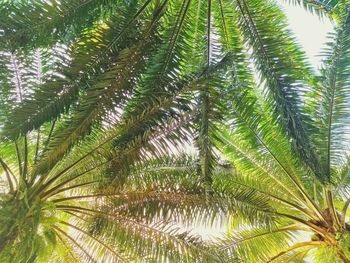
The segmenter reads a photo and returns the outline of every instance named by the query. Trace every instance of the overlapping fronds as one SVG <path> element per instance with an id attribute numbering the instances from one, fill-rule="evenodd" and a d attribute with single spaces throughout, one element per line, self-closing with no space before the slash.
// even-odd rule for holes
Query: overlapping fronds
<path id="1" fill-rule="evenodd" d="M 348 195 L 347 188 L 348 162 L 347 123 L 348 117 L 347 98 L 348 40 L 348 10 L 337 15 L 341 18 L 333 38 L 328 45 L 332 48 L 326 50 L 324 66 L 318 83 L 308 83 L 313 86 L 306 89 L 313 92 L 311 94 L 300 90 L 295 93 L 300 98 L 300 102 L 294 101 L 293 106 L 285 104 L 288 110 L 299 105 L 300 109 L 295 111 L 302 127 L 292 129 L 299 132 L 304 126 L 308 139 L 298 142 L 306 149 L 310 146 L 316 161 L 310 159 L 309 169 L 304 168 L 300 153 L 295 148 L 298 144 L 296 135 L 287 131 L 284 122 L 276 119 L 274 104 L 279 100 L 273 97 L 273 103 L 270 103 L 270 92 L 262 92 L 257 89 L 236 89 L 229 108 L 233 110 L 230 127 L 232 131 L 223 133 L 223 154 L 236 170 L 236 175 L 224 181 L 226 185 L 235 185 L 234 189 L 245 188 L 261 195 L 260 200 L 264 199 L 273 208 L 273 212 L 277 219 L 276 224 L 271 227 L 258 227 L 258 223 L 252 224 L 233 221 L 233 227 L 220 246 L 223 250 L 228 250 L 231 255 L 244 261 L 287 262 L 311 258 L 316 262 L 332 261 L 337 262 L 349 262 L 349 251 L 343 244 L 349 244 L 347 215 L 350 202 L 345 199 Z M 289 235 L 300 234 L 301 231 L 309 232 L 307 240 L 298 240 Z M 312 104 L 305 108 L 299 103 L 305 99 L 312 100 Z M 283 120 L 283 112 L 276 115 Z M 289 101 L 293 101 L 291 93 L 288 97 Z M 292 81 L 294 87 L 299 82 Z M 267 88 L 271 84 L 266 80 Z M 336 189 L 332 184 L 338 185 Z"/>
<path id="2" fill-rule="evenodd" d="M 16 122 L 11 121 L 5 127 L 3 133 L 13 138 L 20 134 L 24 134 L 33 129 L 36 129 L 45 122 L 55 120 L 64 112 L 68 110 L 73 103 L 77 101 L 79 94 L 85 94 L 87 90 L 91 89 L 90 93 L 96 93 L 96 90 L 104 91 L 103 89 L 111 90 L 110 85 L 114 81 L 112 87 L 116 88 L 118 81 L 117 70 L 125 65 L 125 60 L 131 55 L 137 63 L 137 58 L 144 55 L 143 49 L 148 48 L 146 39 L 152 38 L 152 32 L 163 11 L 163 6 L 156 7 L 154 17 L 150 14 L 150 21 L 145 19 L 142 25 L 137 21 L 144 12 L 147 6 L 140 6 L 132 4 L 129 6 L 118 9 L 115 15 L 108 20 L 98 24 L 91 29 L 87 30 L 82 37 L 76 39 L 74 43 L 69 45 L 71 51 L 70 58 L 71 62 L 65 67 L 61 67 L 54 78 L 47 81 L 42 81 L 41 85 L 36 89 L 33 97 L 23 103 L 10 114 L 10 118 Z M 129 79 L 133 79 L 135 65 L 130 64 L 128 69 Z M 128 50 L 129 44 L 137 40 L 141 43 L 145 40 L 144 46 L 135 44 L 134 49 Z M 139 31 L 131 30 L 136 26 L 145 27 L 145 29 Z M 95 95 L 95 100 L 100 99 L 99 94 Z M 62 50 L 61 54 L 67 56 L 66 51 Z M 152 11 L 148 9 L 148 14 Z"/>
<path id="3" fill-rule="evenodd" d="M 80 35 L 84 29 L 92 26 L 97 21 L 108 17 L 114 13 L 109 10 L 117 9 L 123 1 L 84 1 L 40 1 L 36 0 L 23 2 L 11 2 L 6 0 L 1 2 L 1 10 L 2 14 L 0 22 L 2 35 L 1 40 L 1 49 L 6 48 L 14 49 L 18 47 L 28 46 L 32 48 L 41 47 L 54 44 L 61 39 L 71 40 L 75 37 Z"/>
<path id="4" fill-rule="evenodd" d="M 326 57 L 322 74 L 322 85 L 319 90 L 320 102 L 318 106 L 319 124 L 319 137 L 315 138 L 317 142 L 317 148 L 322 159 L 324 170 L 328 180 L 330 180 L 333 167 L 346 162 L 346 157 L 348 149 L 348 142 L 349 126 L 347 113 L 349 109 L 348 108 L 349 93 L 348 89 L 349 85 L 349 50 L 350 46 L 349 21 L 348 14 L 347 13 L 343 23 L 331 37 L 327 50 L 323 51 Z"/>
<path id="5" fill-rule="evenodd" d="M 326 14 L 335 19 L 337 27 L 325 52 L 325 61 L 320 77 L 315 75 L 287 26 L 286 19 L 276 2 L 259 0 L 216 1 L 188 0 L 166 0 L 116 1 L 100 0 L 48 1 L 0 1 L 0 215 L 0 262 L 235 262 L 290 262 L 312 257 L 316 262 L 326 254 L 331 261 L 349 262 L 350 227 L 348 220 L 348 180 L 349 164 L 348 151 L 349 21 L 346 1 L 290 1 L 318 14 Z M 227 226 L 227 236 L 211 243 L 194 234 L 198 226 L 209 227 L 214 225 Z"/>
<path id="6" fill-rule="evenodd" d="M 334 9 L 336 8 L 337 4 L 339 4 L 343 1 L 335 0 L 283 0 L 285 1 L 295 5 L 299 5 L 303 7 L 308 11 L 319 16 L 319 17 L 323 17 L 326 15 L 332 15 Z"/>

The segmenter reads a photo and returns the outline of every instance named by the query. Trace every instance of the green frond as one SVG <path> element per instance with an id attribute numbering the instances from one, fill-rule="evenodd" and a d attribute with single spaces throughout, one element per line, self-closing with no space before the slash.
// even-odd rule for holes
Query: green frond
<path id="1" fill-rule="evenodd" d="M 5 125 L 3 133 L 14 138 L 20 134 L 25 134 L 32 129 L 36 129 L 45 122 L 57 119 L 61 114 L 65 112 L 78 100 L 80 93 L 93 87 L 92 90 L 101 89 L 109 86 L 110 82 L 117 81 L 118 77 L 114 77 L 115 71 L 123 64 L 118 60 L 118 56 L 124 56 L 128 51 L 129 44 L 133 41 L 137 40 L 141 41 L 145 35 L 149 35 L 151 32 L 134 31 L 128 35 L 127 32 L 130 31 L 130 23 L 141 25 L 134 15 L 138 14 L 137 18 L 145 12 L 138 13 L 137 6 L 132 5 L 125 8 L 127 10 L 119 9 L 119 16 L 115 15 L 103 23 L 99 23 L 93 28 L 85 32 L 83 36 L 75 41 L 69 48 L 71 51 L 71 60 L 66 67 L 57 72 L 55 78 L 41 84 L 39 89 L 36 89 L 34 97 L 26 101 L 11 114 L 11 120 L 18 120 L 18 122 L 12 122 Z M 149 23 L 149 28 L 153 28 L 156 22 L 161 14 L 161 10 L 154 14 L 154 18 L 152 18 L 153 14 L 148 10 L 146 17 L 151 17 Z M 99 99 L 98 93 L 96 98 Z M 63 50 L 60 52 L 67 52 Z"/>
<path id="2" fill-rule="evenodd" d="M 324 262 L 324 260 L 332 262 L 343 262 L 338 256 L 335 247 L 323 245 L 319 248 L 313 251 L 312 255 L 313 261 L 319 263 Z"/>
<path id="3" fill-rule="evenodd" d="M 301 6 L 313 14 L 315 14 L 321 18 L 325 16 L 332 16 L 332 10 L 336 8 L 337 4 L 342 1 L 336 0 L 316 0 L 318 1 L 312 0 L 283 0 L 294 5 L 297 5 Z"/>
<path id="4" fill-rule="evenodd" d="M 59 39 L 71 40 L 78 36 L 87 28 L 93 26 L 96 21 L 109 17 L 113 13 L 107 10 L 117 9 L 119 2 L 111 1 L 53 1 L 47 2 L 33 0 L 35 1 L 19 2 L 13 3 L 6 1 L 2 1 L 2 12 L 4 13 L 0 20 L 2 26 L 3 34 L 0 41 L 2 47 L 7 46 L 11 48 L 16 48 L 19 46 L 30 48 L 44 47 L 56 43 Z M 23 15 L 24 11 L 26 15 Z M 88 16 L 85 14 L 91 14 Z"/>
<path id="5" fill-rule="evenodd" d="M 248 228 L 240 227 L 240 229 L 228 234 L 228 235 L 225 239 L 221 241 L 219 249 L 225 250 L 229 250 L 231 255 L 244 261 L 253 262 L 267 262 L 275 254 L 284 249 L 289 247 L 289 243 L 293 237 L 292 232 L 298 228 L 293 225 L 284 227 L 274 228 L 270 230 L 256 228 L 252 229 Z"/>
<path id="6" fill-rule="evenodd" d="M 320 120 L 317 134 L 315 134 L 315 138 L 321 158 L 325 173 L 325 181 L 330 182 L 332 178 L 333 171 L 338 165 L 346 162 L 346 155 L 348 148 L 348 142 L 347 135 L 349 131 L 347 116 L 348 109 L 347 104 L 349 97 L 349 93 L 347 89 L 349 85 L 349 79 L 348 75 L 349 71 L 349 43 L 350 39 L 349 32 L 349 16 L 346 15 L 343 22 L 336 31 L 328 45 L 328 49 L 324 51 L 326 57 L 322 71 L 322 86 L 319 91 L 320 97 L 318 108 L 318 115 Z"/>
<path id="7" fill-rule="evenodd" d="M 259 78 L 264 87 L 265 96 L 269 106 L 274 112 L 275 118 L 282 126 L 285 133 L 293 139 L 293 149 L 299 154 L 301 159 L 320 177 L 322 176 L 322 171 L 320 171 L 320 165 L 315 152 L 315 148 L 310 139 L 310 131 L 312 128 L 312 123 L 306 114 L 303 109 L 303 100 L 302 95 L 309 91 L 308 85 L 312 73 L 309 67 L 305 61 L 305 56 L 299 49 L 294 39 L 288 31 L 284 15 L 274 4 L 269 1 L 247 1 L 239 0 L 236 5 L 237 13 L 236 23 L 244 37 L 245 41 L 249 44 L 253 51 L 252 56 L 259 74 Z M 266 16 L 267 12 L 271 17 Z"/>

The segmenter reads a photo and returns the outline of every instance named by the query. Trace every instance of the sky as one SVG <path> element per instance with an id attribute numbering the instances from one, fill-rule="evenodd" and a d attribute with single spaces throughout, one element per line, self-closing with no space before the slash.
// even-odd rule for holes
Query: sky
<path id="1" fill-rule="evenodd" d="M 302 7 L 289 4 L 282 0 L 278 0 L 278 1 L 284 10 L 287 17 L 290 28 L 295 34 L 295 36 L 303 48 L 309 58 L 312 65 L 316 68 L 320 66 L 322 58 L 319 56 L 322 49 L 324 45 L 327 40 L 327 34 L 333 30 L 333 26 L 331 22 L 326 18 L 321 19 L 316 15 L 314 15 L 302 8 Z"/>

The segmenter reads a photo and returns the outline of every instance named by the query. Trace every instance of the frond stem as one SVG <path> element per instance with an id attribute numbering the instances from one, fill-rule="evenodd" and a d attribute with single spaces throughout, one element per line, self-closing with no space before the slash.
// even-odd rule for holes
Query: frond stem
<path id="1" fill-rule="evenodd" d="M 294 245 L 281 252 L 268 260 L 267 262 L 271 262 L 287 253 L 296 249 L 307 246 L 321 246 L 322 244 L 322 242 L 320 241 L 309 241 L 305 242 L 301 242 Z"/>

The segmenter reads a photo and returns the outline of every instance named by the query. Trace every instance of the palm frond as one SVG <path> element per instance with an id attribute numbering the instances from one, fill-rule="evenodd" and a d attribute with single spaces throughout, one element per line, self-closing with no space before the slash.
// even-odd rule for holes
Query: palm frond
<path id="1" fill-rule="evenodd" d="M 237 1 L 237 7 L 238 12 L 237 23 L 245 39 L 252 48 L 253 52 L 253 58 L 260 75 L 259 76 L 261 81 L 265 87 L 266 98 L 269 102 L 270 107 L 275 111 L 275 119 L 282 124 L 284 130 L 293 140 L 293 148 L 300 156 L 303 161 L 320 177 L 322 176 L 319 161 L 315 152 L 315 148 L 310 139 L 310 130 L 312 130 L 312 123 L 303 110 L 303 106 L 302 94 L 308 91 L 307 83 L 309 82 L 312 75 L 309 67 L 305 62 L 305 56 L 299 49 L 294 40 L 286 28 L 285 17 L 274 5 L 269 2 L 253 1 L 242 1 Z M 266 17 L 266 9 L 273 18 Z M 280 39 L 276 42 L 273 38 Z M 270 32 L 271 28 L 275 33 Z"/>
<path id="2" fill-rule="evenodd" d="M 337 4 L 342 1 L 336 0 L 284 0 L 284 1 L 294 5 L 298 5 L 301 6 L 313 14 L 315 14 L 322 18 L 325 16 L 331 16 L 332 14 L 333 9 L 335 9 L 337 5 Z"/>
<path id="3" fill-rule="evenodd" d="M 227 238 L 221 241 L 220 249 L 229 250 L 231 255 L 245 261 L 251 261 L 255 262 L 260 261 L 268 261 L 272 255 L 273 255 L 277 252 L 289 247 L 289 244 L 288 244 L 293 236 L 292 233 L 299 227 L 292 225 L 284 227 L 274 228 L 268 231 L 264 229 L 252 229 L 242 228 L 228 235 Z"/>
<path id="4" fill-rule="evenodd" d="M 347 135 L 349 131 L 347 117 L 346 115 L 348 111 L 347 102 L 349 99 L 349 93 L 347 89 L 349 82 L 348 74 L 349 68 L 348 64 L 349 58 L 349 23 L 350 19 L 346 16 L 343 23 L 337 30 L 330 43 L 328 48 L 325 52 L 326 58 L 324 67 L 322 71 L 322 78 L 323 80 L 322 87 L 319 93 L 321 95 L 318 114 L 320 119 L 319 128 L 319 133 L 317 137 L 315 136 L 319 150 L 319 154 L 322 158 L 325 174 L 325 181 L 331 181 L 333 166 L 347 161 L 345 157 L 348 150 L 348 142 Z"/>

